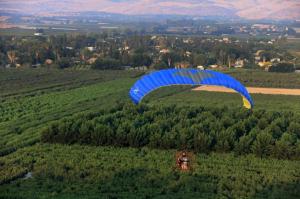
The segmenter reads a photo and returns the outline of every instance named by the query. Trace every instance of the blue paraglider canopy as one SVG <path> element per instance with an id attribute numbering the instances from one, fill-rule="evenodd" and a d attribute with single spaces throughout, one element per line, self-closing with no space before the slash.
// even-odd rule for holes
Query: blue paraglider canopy
<path id="1" fill-rule="evenodd" d="M 133 102 L 137 104 L 149 93 L 161 87 L 167 86 L 178 85 L 193 85 L 191 86 L 200 85 L 208 85 L 221 86 L 232 89 L 241 94 L 243 98 L 244 106 L 249 109 L 253 108 L 253 103 L 252 99 L 247 90 L 240 82 L 228 75 L 218 72 L 209 70 L 189 69 L 167 69 L 153 72 L 144 76 L 136 82 L 130 90 L 129 94 Z"/>

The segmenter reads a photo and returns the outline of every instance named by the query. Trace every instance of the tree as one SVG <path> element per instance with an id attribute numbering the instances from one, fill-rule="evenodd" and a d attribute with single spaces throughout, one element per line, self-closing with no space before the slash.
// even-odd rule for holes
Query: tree
<path id="1" fill-rule="evenodd" d="M 93 132 L 91 123 L 87 122 L 89 121 L 84 121 L 84 123 L 83 121 L 79 130 L 80 136 L 80 143 L 82 144 L 86 144 L 90 143 L 91 139 L 91 132 Z"/>
<path id="2" fill-rule="evenodd" d="M 71 66 L 70 61 L 68 58 L 64 57 L 59 60 L 61 61 L 58 61 L 58 64 L 59 68 L 63 69 L 66 68 L 70 67 Z"/>
<path id="3" fill-rule="evenodd" d="M 197 66 L 200 65 L 206 65 L 207 61 L 207 59 L 205 55 L 203 54 L 197 54 L 193 55 L 193 65 Z"/>
<path id="4" fill-rule="evenodd" d="M 5 54 L 0 52 L 0 66 L 5 66 L 7 64 L 7 60 Z"/>
<path id="5" fill-rule="evenodd" d="M 121 55 L 121 63 L 124 65 L 129 65 L 130 63 L 130 57 L 127 51 L 123 51 Z"/>
<path id="6" fill-rule="evenodd" d="M 265 118 L 261 118 L 258 122 L 258 127 L 263 130 L 264 129 L 268 126 L 268 122 Z"/>
<path id="7" fill-rule="evenodd" d="M 144 66 L 150 66 L 152 62 L 151 58 L 146 54 L 140 53 L 134 53 L 136 54 L 132 55 L 131 59 L 131 63 L 133 67 Z"/>
<path id="8" fill-rule="evenodd" d="M 11 65 L 15 64 L 16 60 L 16 51 L 12 50 L 14 51 L 9 51 L 8 50 L 7 55 L 9 59 L 10 64 L 13 64 Z"/>
<path id="9" fill-rule="evenodd" d="M 272 149 L 272 145 L 274 142 L 274 141 L 272 137 L 269 133 L 265 132 L 262 132 L 258 134 L 255 141 L 254 142 L 251 149 L 253 153 L 260 157 L 269 156 L 271 153 Z"/>
<path id="10" fill-rule="evenodd" d="M 130 123 L 129 121 L 125 121 L 123 122 L 119 125 L 118 126 L 117 130 L 116 131 L 116 135 L 115 144 L 118 146 L 128 146 L 127 136 L 130 131 L 131 125 L 130 127 Z"/>
<path id="11" fill-rule="evenodd" d="M 153 68 L 157 70 L 169 68 L 167 63 L 166 63 L 162 61 L 161 62 L 155 63 L 153 66 Z"/>
<path id="12" fill-rule="evenodd" d="M 99 69 L 103 70 L 107 69 L 111 69 L 116 70 L 114 69 L 119 69 L 121 68 L 121 64 L 119 60 L 114 59 L 110 58 L 99 58 L 92 64 L 92 68 L 95 69 Z"/>
<path id="13" fill-rule="evenodd" d="M 240 155 L 243 154 L 247 154 L 251 152 L 251 146 L 254 139 L 253 138 L 250 134 L 248 135 L 244 135 L 241 137 L 240 138 L 238 142 L 236 142 L 234 150 L 235 152 L 236 153 Z"/>
<path id="14" fill-rule="evenodd" d="M 119 50 L 117 49 L 111 49 L 110 55 L 109 56 L 114 59 L 119 60 L 121 59 L 121 55 Z"/>
<path id="15" fill-rule="evenodd" d="M 284 62 L 286 63 L 280 63 L 272 65 L 269 69 L 269 72 L 281 72 L 285 73 L 294 72 L 295 70 L 294 65 L 292 63 L 288 63 Z"/>
<path id="16" fill-rule="evenodd" d="M 300 124 L 296 122 L 291 122 L 287 130 L 289 132 L 296 135 L 300 140 Z"/>
<path id="17" fill-rule="evenodd" d="M 212 138 L 208 135 L 204 133 L 200 132 L 194 134 L 194 150 L 200 152 L 205 153 L 210 151 L 210 147 L 212 142 Z"/>
<path id="18" fill-rule="evenodd" d="M 171 52 L 161 55 L 161 61 L 167 64 L 167 66 L 172 67 L 174 67 L 174 63 L 183 61 L 183 59 L 181 55 L 177 52 L 171 51 Z M 170 66 L 169 64 L 170 62 Z"/>
<path id="19" fill-rule="evenodd" d="M 216 134 L 216 142 L 217 142 L 215 146 L 216 151 L 221 152 L 228 152 L 232 150 L 234 146 L 235 133 L 235 129 L 233 127 L 229 127 L 229 128 L 220 132 Z"/>
<path id="20" fill-rule="evenodd" d="M 277 157 L 275 158 L 285 159 L 289 159 L 293 156 L 294 156 L 295 151 L 295 147 L 294 147 L 297 140 L 295 134 L 294 136 L 288 133 L 284 133 L 280 139 L 276 141 L 273 151 L 273 156 Z"/>
<path id="21" fill-rule="evenodd" d="M 272 137 L 276 139 L 280 138 L 283 132 L 282 131 L 280 127 L 274 123 L 273 123 L 267 127 L 267 131 L 272 134 Z"/>

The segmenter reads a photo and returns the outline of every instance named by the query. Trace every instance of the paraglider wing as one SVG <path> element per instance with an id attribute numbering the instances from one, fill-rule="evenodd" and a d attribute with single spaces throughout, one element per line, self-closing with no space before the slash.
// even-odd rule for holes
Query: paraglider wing
<path id="1" fill-rule="evenodd" d="M 242 95 L 243 99 L 244 106 L 250 110 L 253 106 L 253 102 L 246 88 L 239 82 L 233 78 L 231 76 L 214 71 L 207 70 L 189 69 L 167 69 L 153 72 L 144 76 L 136 82 L 130 90 L 129 94 L 133 102 L 137 104 L 149 93 L 161 87 L 167 86 L 178 85 L 194 85 L 192 86 L 201 85 L 208 85 L 221 86 L 232 89 Z"/>

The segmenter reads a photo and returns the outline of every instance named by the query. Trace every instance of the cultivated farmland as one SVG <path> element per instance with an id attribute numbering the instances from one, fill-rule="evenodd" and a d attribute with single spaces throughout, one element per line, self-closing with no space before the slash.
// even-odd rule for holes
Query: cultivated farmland
<path id="1" fill-rule="evenodd" d="M 129 88 L 143 72 L 115 71 L 75 71 L 39 69 L 35 70 L 1 70 L 0 141 L 0 198 L 153 198 L 179 198 L 184 197 L 213 198 L 299 198 L 300 181 L 298 153 L 299 147 L 299 130 L 300 96 L 284 96 L 252 94 L 256 106 L 252 113 L 243 109 L 241 97 L 237 94 L 231 93 L 199 92 L 191 91 L 191 87 L 183 87 L 165 88 L 155 91 L 144 99 L 142 105 L 135 107 L 131 104 L 128 94 Z M 185 144 L 168 147 L 153 144 L 135 145 L 135 136 L 139 136 L 139 127 L 145 128 L 142 118 L 154 119 L 152 124 L 160 130 L 160 119 L 166 123 L 165 119 L 175 119 L 176 111 L 186 114 L 187 119 L 181 118 L 177 125 L 197 122 L 209 136 L 216 126 L 205 125 L 205 120 L 222 118 L 222 112 L 230 118 L 223 118 L 222 124 L 231 126 L 239 116 L 249 121 L 239 124 L 244 134 L 231 142 L 225 131 L 217 137 L 212 136 L 212 144 L 207 146 L 209 150 L 194 147 L 206 141 L 195 143 L 194 135 L 199 132 L 188 134 L 189 133 L 170 134 L 167 140 L 171 145 L 179 140 L 188 141 L 195 154 L 194 170 L 189 173 L 183 173 L 173 170 L 175 151 Z M 91 129 L 78 131 L 80 139 L 70 142 L 47 140 L 45 136 L 47 129 L 51 129 L 58 124 L 59 128 L 56 135 L 61 135 L 62 140 L 67 135 L 77 134 L 63 127 L 80 122 L 88 127 L 93 119 L 96 124 L 106 128 L 112 123 L 111 134 L 125 135 L 126 125 L 122 131 L 114 128 L 119 123 L 128 119 L 129 125 L 126 141 L 121 144 L 100 141 L 96 144 L 90 141 Z M 299 86 L 299 74 L 272 74 L 259 71 L 249 71 L 255 75 L 250 77 L 246 72 L 232 71 L 231 74 L 248 86 L 294 88 Z M 260 118 L 254 123 L 252 134 L 247 128 L 252 114 Z M 246 151 L 238 146 L 238 142 L 249 142 L 249 147 Z M 258 148 L 266 141 L 274 148 L 265 147 L 261 152 Z M 161 139 L 154 136 L 149 142 L 153 143 Z M 198 111 L 193 120 L 193 107 Z M 245 136 L 249 138 L 253 135 L 253 141 L 240 137 Z M 134 115 L 123 115 L 127 112 L 133 111 Z M 281 153 L 285 148 L 292 153 Z M 269 129 L 279 134 L 270 134 Z M 237 125 L 231 130 L 239 130 Z M 178 138 L 179 135 L 190 136 Z M 217 144 L 220 139 L 225 142 Z M 130 128 L 134 124 L 138 128 Z M 225 150 L 228 145 L 230 150 Z M 145 112 L 143 108 L 150 110 Z"/>

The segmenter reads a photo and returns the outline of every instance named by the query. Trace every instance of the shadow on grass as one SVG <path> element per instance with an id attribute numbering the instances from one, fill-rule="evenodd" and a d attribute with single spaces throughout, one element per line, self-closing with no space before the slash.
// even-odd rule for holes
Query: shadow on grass
<path id="1" fill-rule="evenodd" d="M 299 199 L 300 197 L 300 179 L 298 179 L 298 181 L 291 183 L 286 183 L 274 184 L 269 186 L 261 191 L 257 192 L 252 198 L 253 199 L 265 198 L 280 199 Z"/>
<path id="2" fill-rule="evenodd" d="M 245 192 L 236 188 L 230 189 L 230 186 L 225 186 L 230 182 L 212 175 L 204 175 L 192 172 L 188 173 L 184 173 L 170 170 L 162 172 L 163 171 L 153 168 L 149 168 L 137 167 L 117 172 L 111 176 L 104 177 L 100 179 L 80 179 L 69 181 L 69 179 L 57 180 L 49 178 L 35 178 L 27 180 L 21 179 L 11 183 L 0 187 L 0 199 L 4 198 L 8 199 L 35 198 L 59 198 L 63 199 L 80 198 L 90 198 L 88 199 L 105 198 L 111 199 L 118 198 L 170 198 L 243 198 L 279 198 L 277 199 L 286 198 L 300 198 L 300 184 L 298 180 L 292 183 L 273 184 L 266 186 L 262 191 L 254 190 L 258 187 L 255 185 L 247 185 L 249 192 Z M 244 191 L 247 190 L 246 187 L 242 187 Z"/>

